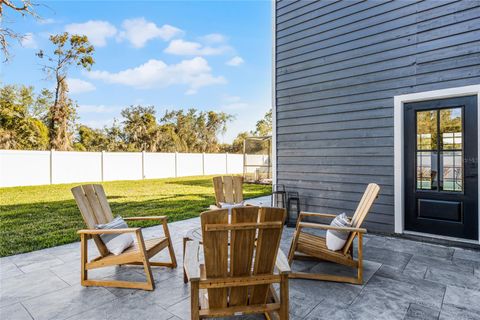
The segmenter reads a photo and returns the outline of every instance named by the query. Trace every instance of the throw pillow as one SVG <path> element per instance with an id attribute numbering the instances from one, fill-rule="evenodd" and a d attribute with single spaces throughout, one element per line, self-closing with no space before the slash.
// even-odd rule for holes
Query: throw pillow
<path id="1" fill-rule="evenodd" d="M 134 239 L 131 233 L 125 233 L 121 234 L 103 234 L 100 236 L 107 248 L 112 254 L 116 255 L 120 255 L 123 251 L 129 247 L 134 243 Z M 128 225 L 119 215 L 110 222 L 106 224 L 101 224 L 95 225 L 96 229 L 119 229 L 128 228 Z"/>
<path id="2" fill-rule="evenodd" d="M 334 230 L 327 230 L 326 237 L 326 244 L 328 249 L 333 251 L 337 251 L 343 248 L 346 242 L 350 232 Z M 345 213 L 343 213 L 334 218 L 330 225 L 338 227 L 350 227 L 351 223 Z"/>

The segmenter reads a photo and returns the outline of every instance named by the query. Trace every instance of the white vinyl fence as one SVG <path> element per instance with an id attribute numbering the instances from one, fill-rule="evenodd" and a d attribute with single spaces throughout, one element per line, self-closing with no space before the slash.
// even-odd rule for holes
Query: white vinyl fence
<path id="1" fill-rule="evenodd" d="M 243 154 L 171 153 L 123 152 L 72 152 L 48 151 L 0 150 L 0 187 L 24 186 L 54 184 L 77 182 L 95 182 L 119 180 L 135 180 L 218 174 L 243 174 Z"/>

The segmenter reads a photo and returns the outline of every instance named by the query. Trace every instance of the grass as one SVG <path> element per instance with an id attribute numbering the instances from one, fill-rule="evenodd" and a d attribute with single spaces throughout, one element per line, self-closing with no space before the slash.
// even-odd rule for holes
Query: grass
<path id="1" fill-rule="evenodd" d="M 74 242 L 79 240 L 76 231 L 85 227 L 78 209 L 70 191 L 76 184 L 70 184 L 5 188 L 0 188 L 0 256 L 7 256 L 41 249 Z M 114 215 L 131 216 L 167 215 L 170 222 L 196 217 L 210 205 L 214 203 L 214 194 L 211 177 L 202 176 L 152 180 L 103 182 L 103 184 Z M 245 184 L 244 189 L 244 197 L 249 198 L 268 195 L 271 190 L 269 186 Z M 135 227 L 145 227 L 155 225 L 155 222 L 145 222 L 129 223 Z"/>

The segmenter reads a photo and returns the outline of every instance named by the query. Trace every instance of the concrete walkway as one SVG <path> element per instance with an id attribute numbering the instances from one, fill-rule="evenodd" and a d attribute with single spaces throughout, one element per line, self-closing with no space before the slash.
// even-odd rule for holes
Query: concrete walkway
<path id="1" fill-rule="evenodd" d="M 422 243 L 403 239 L 367 235 L 365 242 L 365 285 L 351 285 L 316 281 L 290 280 L 291 319 L 480 319 L 480 251 L 475 251 Z M 198 226 L 198 218 L 169 224 L 179 265 L 176 270 L 153 268 L 156 285 L 155 291 L 151 292 L 137 290 L 108 288 L 84 288 L 79 285 L 80 253 L 79 242 L 71 244 L 0 259 L 0 319 L 91 319 L 136 319 L 189 319 L 189 287 L 182 282 L 182 238 L 187 231 Z M 143 267 L 113 267 L 89 272 L 91 277 L 144 281 Z M 295 262 L 293 268 L 297 270 L 313 270 L 334 269 L 338 272 L 346 272 L 328 263 Z M 286 254 L 294 230 L 288 227 L 284 232 L 281 248 Z M 145 239 L 161 234 L 161 226 L 144 229 Z M 95 257 L 96 251 L 91 243 L 91 255 Z M 166 259 L 166 255 L 160 255 L 159 260 Z"/>

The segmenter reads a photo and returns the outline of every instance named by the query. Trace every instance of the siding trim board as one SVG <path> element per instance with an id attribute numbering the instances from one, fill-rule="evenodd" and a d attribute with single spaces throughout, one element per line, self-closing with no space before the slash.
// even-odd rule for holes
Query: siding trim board
<path id="1" fill-rule="evenodd" d="M 404 217 L 405 213 L 404 208 L 404 129 L 403 116 L 405 103 L 465 96 L 477 95 L 478 110 L 480 110 L 480 85 L 467 86 L 415 93 L 396 96 L 394 98 L 394 184 L 395 196 L 394 215 L 394 231 L 398 234 L 408 233 L 417 234 L 422 234 L 417 232 L 413 233 L 404 229 Z M 480 244 L 480 239 L 474 241 L 428 234 L 430 237 L 464 242 Z M 479 149 L 478 159 L 480 159 L 480 141 L 478 139 Z M 478 123 L 480 123 L 480 113 L 478 113 Z M 480 218 L 479 220 L 478 229 L 480 233 Z M 477 133 L 480 140 L 480 129 Z M 480 178 L 478 181 L 480 191 Z M 480 214 L 480 201 L 479 203 L 479 216 Z"/>
<path id="2" fill-rule="evenodd" d="M 277 68 L 276 63 L 276 54 L 277 12 L 277 0 L 272 0 L 272 14 L 271 18 L 272 26 L 272 57 L 271 90 L 272 90 L 271 94 L 272 102 L 271 100 L 272 116 L 272 142 L 271 146 L 272 160 L 272 192 L 273 190 L 273 185 L 278 183 L 277 182 L 277 117 L 276 89 L 276 79 L 277 75 L 276 72 Z M 290 1 L 285 0 L 287 4 L 281 7 L 289 6 L 294 1 Z"/>
<path id="3" fill-rule="evenodd" d="M 479 0 L 373 1 L 331 1 L 325 0 L 299 1 L 275 1 L 273 12 L 274 33 L 273 78 L 275 183 L 284 184 L 288 191 L 300 192 L 302 209 L 313 211 L 331 210 L 350 213 L 355 200 L 359 200 L 368 181 L 381 184 L 380 201 L 374 205 L 368 221 L 369 231 L 392 234 L 398 231 L 397 203 L 399 199 L 397 189 L 397 117 L 396 102 L 399 96 L 412 97 L 422 96 L 422 92 L 451 92 L 459 89 L 447 88 L 477 88 L 480 83 L 480 4 Z M 342 191 L 346 198 L 342 204 Z"/>

